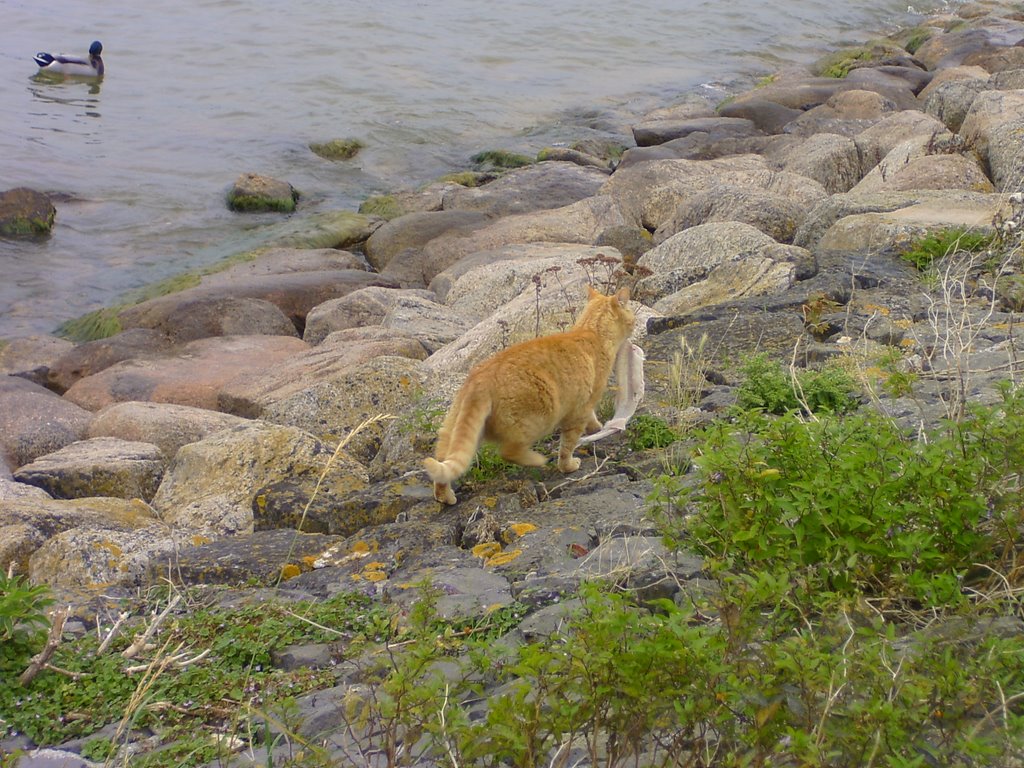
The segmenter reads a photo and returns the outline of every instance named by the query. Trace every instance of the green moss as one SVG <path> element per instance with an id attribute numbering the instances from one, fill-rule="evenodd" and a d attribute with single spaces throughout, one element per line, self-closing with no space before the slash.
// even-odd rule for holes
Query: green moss
<path id="1" fill-rule="evenodd" d="M 470 159 L 474 164 L 482 168 L 510 169 L 527 166 L 533 164 L 534 160 L 528 156 L 503 150 L 488 150 L 476 154 Z"/>
<path id="2" fill-rule="evenodd" d="M 330 160 L 347 160 L 356 156 L 361 149 L 365 146 L 363 142 L 357 139 L 351 138 L 345 139 L 337 139 L 326 142 L 310 142 L 309 147 L 312 152 L 320 157 Z"/>
<path id="3" fill-rule="evenodd" d="M 396 198 L 392 195 L 374 195 L 363 201 L 358 210 L 360 214 L 376 216 L 389 220 L 396 218 L 404 213 L 403 209 Z"/>
<path id="4" fill-rule="evenodd" d="M 994 235 L 957 228 L 951 228 L 927 235 L 900 253 L 900 257 L 912 264 L 920 271 L 928 270 L 937 260 L 957 252 L 966 252 L 971 253 L 983 251 L 993 243 Z"/>
<path id="5" fill-rule="evenodd" d="M 770 74 L 759 79 L 755 84 L 755 89 L 759 89 L 764 88 L 773 83 L 777 80 L 778 76 L 775 74 Z"/>
<path id="6" fill-rule="evenodd" d="M 489 175 L 471 171 L 465 171 L 448 174 L 441 177 L 439 181 L 458 184 L 467 187 L 476 187 L 491 177 Z"/>
<path id="7" fill-rule="evenodd" d="M 228 205 L 230 209 L 239 212 L 269 212 L 274 211 L 288 213 L 293 212 L 296 207 L 297 193 L 287 197 L 270 198 L 255 196 L 228 194 Z"/>
<path id="8" fill-rule="evenodd" d="M 193 273 L 181 273 L 161 280 L 142 287 L 125 295 L 124 304 L 136 304 L 163 296 L 179 292 L 199 285 L 201 281 L 200 275 Z"/>
<path id="9" fill-rule="evenodd" d="M 121 332 L 122 328 L 118 315 L 125 305 L 120 305 L 112 307 L 106 307 L 66 321 L 55 330 L 55 334 L 77 343 L 81 343 L 109 337 Z"/>
<path id="10" fill-rule="evenodd" d="M 872 57 L 870 49 L 862 48 L 852 48 L 837 51 L 830 54 L 816 62 L 812 70 L 815 75 L 839 79 L 846 77 L 851 70 L 859 63 L 870 61 Z"/>
<path id="11" fill-rule="evenodd" d="M 50 234 L 54 219 L 52 214 L 45 218 L 19 217 L 9 220 L 0 225 L 0 235 L 12 237 L 29 237 Z"/>

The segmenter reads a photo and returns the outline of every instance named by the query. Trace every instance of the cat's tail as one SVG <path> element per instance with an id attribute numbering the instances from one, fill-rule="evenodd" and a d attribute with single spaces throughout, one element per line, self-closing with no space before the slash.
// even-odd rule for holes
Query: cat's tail
<path id="1" fill-rule="evenodd" d="M 457 418 L 451 429 L 451 433 L 446 457 L 426 458 L 423 463 L 433 483 L 449 484 L 465 473 L 476 454 L 484 429 L 485 423 L 491 412 L 492 405 L 489 397 L 477 397 L 469 400 L 461 404 Z"/>

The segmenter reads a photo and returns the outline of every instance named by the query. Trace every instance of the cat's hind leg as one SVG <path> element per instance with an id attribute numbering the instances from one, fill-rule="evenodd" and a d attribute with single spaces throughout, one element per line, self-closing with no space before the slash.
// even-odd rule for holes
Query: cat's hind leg
<path id="1" fill-rule="evenodd" d="M 533 450 L 526 443 L 512 442 L 503 442 L 500 448 L 500 454 L 503 459 L 523 466 L 534 467 L 544 466 L 547 462 L 547 458 L 542 454 Z"/>
<path id="2" fill-rule="evenodd" d="M 433 493 L 435 500 L 441 503 L 449 505 L 453 505 L 458 502 L 450 485 L 446 483 L 435 483 L 433 485 Z"/>
<path id="3" fill-rule="evenodd" d="M 581 460 L 573 455 L 573 451 L 583 432 L 583 428 L 580 424 L 571 426 L 563 426 L 560 435 L 560 443 L 558 463 L 558 469 L 564 473 L 568 473 L 576 471 L 581 466 Z"/>

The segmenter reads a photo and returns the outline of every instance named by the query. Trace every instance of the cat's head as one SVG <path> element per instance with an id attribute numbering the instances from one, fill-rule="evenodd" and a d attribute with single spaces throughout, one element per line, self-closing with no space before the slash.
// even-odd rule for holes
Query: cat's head
<path id="1" fill-rule="evenodd" d="M 628 287 L 624 287 L 608 297 L 592 287 L 588 285 L 588 303 L 581 316 L 578 325 L 600 326 L 606 333 L 610 332 L 620 339 L 625 339 L 631 334 L 636 320 L 635 315 L 629 307 L 630 291 Z"/>

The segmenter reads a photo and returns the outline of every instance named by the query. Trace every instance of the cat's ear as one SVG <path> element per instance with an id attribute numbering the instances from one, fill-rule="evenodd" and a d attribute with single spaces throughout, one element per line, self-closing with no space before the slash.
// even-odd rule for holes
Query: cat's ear
<path id="1" fill-rule="evenodd" d="M 623 306 L 627 305 L 630 299 L 630 291 L 629 287 L 622 287 L 615 295 L 616 300 Z"/>
<path id="2" fill-rule="evenodd" d="M 588 297 L 588 301 L 593 299 L 597 296 L 603 295 L 592 286 L 593 285 L 587 284 Z"/>

